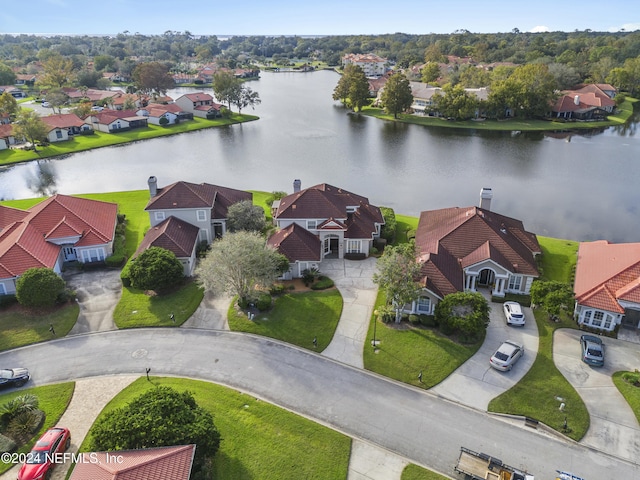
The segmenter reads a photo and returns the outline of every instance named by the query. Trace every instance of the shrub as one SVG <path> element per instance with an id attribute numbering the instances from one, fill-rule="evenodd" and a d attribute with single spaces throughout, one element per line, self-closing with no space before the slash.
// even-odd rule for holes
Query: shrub
<path id="1" fill-rule="evenodd" d="M 408 240 L 412 240 L 415 239 L 416 235 L 416 229 L 411 229 L 407 230 L 407 238 Z"/>
<path id="2" fill-rule="evenodd" d="M 316 280 L 316 279 L 320 274 L 318 269 L 314 267 L 315 268 L 308 269 L 304 269 L 302 273 L 302 278 L 305 285 L 308 286 Z"/>
<path id="3" fill-rule="evenodd" d="M 17 303 L 17 299 L 15 295 L 11 294 L 7 294 L 9 295 L 0 295 L 0 307 L 6 307 L 14 304 Z"/>
<path id="4" fill-rule="evenodd" d="M 120 278 L 122 282 L 124 287 L 130 287 L 131 285 L 131 281 L 129 271 L 129 267 L 131 263 L 132 262 L 128 262 L 124 267 L 121 272 L 120 274 Z"/>
<path id="5" fill-rule="evenodd" d="M 163 290 L 178 284 L 184 277 L 184 272 L 182 264 L 173 253 L 165 249 L 158 247 L 150 247 L 129 263 L 129 277 L 133 286 L 136 288 L 144 290 Z"/>
<path id="6" fill-rule="evenodd" d="M 35 267 L 27 270 L 16 282 L 16 298 L 21 305 L 29 307 L 49 307 L 55 305 L 58 296 L 64 291 L 65 283 L 52 269 Z"/>
<path id="7" fill-rule="evenodd" d="M 122 266 L 122 265 L 126 259 L 124 253 L 120 253 L 118 254 L 114 254 L 110 256 L 105 259 L 105 264 L 109 267 L 118 267 Z"/>
<path id="8" fill-rule="evenodd" d="M 423 326 L 432 328 L 438 326 L 434 315 L 420 315 L 420 322 Z"/>
<path id="9" fill-rule="evenodd" d="M 287 196 L 287 193 L 283 191 L 273 191 L 265 200 L 265 204 L 270 208 L 271 208 L 273 203 L 275 200 L 279 200 Z"/>
<path id="10" fill-rule="evenodd" d="M 420 324 L 420 315 L 410 314 L 408 318 L 410 323 L 415 326 Z"/>
<path id="11" fill-rule="evenodd" d="M 22 440 L 30 437 L 34 432 L 38 430 L 40 423 L 44 416 L 38 413 L 44 413 L 38 410 L 39 411 L 24 411 L 12 418 L 7 427 L 6 432 L 13 438 L 17 440 Z"/>
<path id="12" fill-rule="evenodd" d="M 270 309 L 272 304 L 272 298 L 270 294 L 264 293 L 259 295 L 258 299 L 256 302 L 256 307 L 260 312 L 265 311 Z"/>
<path id="13" fill-rule="evenodd" d="M 17 446 L 15 441 L 14 441 L 10 438 L 0 434 L 0 452 L 13 452 Z"/>
<path id="14" fill-rule="evenodd" d="M 159 122 L 160 126 L 166 126 L 169 122 L 169 120 L 165 117 L 164 116 L 160 118 Z"/>
<path id="15" fill-rule="evenodd" d="M 487 301 L 480 293 L 461 292 L 446 295 L 444 299 L 436 305 L 435 314 L 436 320 L 440 327 L 441 332 L 447 335 L 457 333 L 466 340 L 472 340 L 480 338 L 483 336 L 489 323 L 489 306 Z"/>
<path id="16" fill-rule="evenodd" d="M 377 308 L 378 318 L 384 323 L 389 323 L 395 321 L 395 314 L 396 316 L 395 309 L 390 305 L 385 305 Z"/>
<path id="17" fill-rule="evenodd" d="M 396 223 L 395 213 L 393 209 L 389 207 L 380 207 L 381 212 L 383 216 L 385 223 L 381 231 L 381 237 L 391 243 L 395 240 L 396 229 L 397 221 Z"/>
<path id="18" fill-rule="evenodd" d="M 319 276 L 317 281 L 313 284 L 311 285 L 311 289 L 316 290 L 322 290 L 330 288 L 334 286 L 334 282 L 329 277 L 323 276 Z"/>
<path id="19" fill-rule="evenodd" d="M 270 290 L 270 294 L 273 295 L 281 295 L 285 293 L 286 289 L 285 285 L 281 283 L 276 283 L 271 286 Z"/>
<path id="20" fill-rule="evenodd" d="M 69 302 L 74 300 L 76 297 L 76 291 L 71 289 L 65 289 L 64 291 L 59 294 L 57 298 L 56 303 L 61 304 L 65 304 Z"/>

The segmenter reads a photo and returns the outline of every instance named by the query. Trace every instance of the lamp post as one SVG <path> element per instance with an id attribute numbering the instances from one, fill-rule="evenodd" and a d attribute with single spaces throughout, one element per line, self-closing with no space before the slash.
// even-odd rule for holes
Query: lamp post
<path id="1" fill-rule="evenodd" d="M 374 324 L 373 335 L 372 346 L 375 351 L 377 343 L 376 340 L 376 330 L 378 314 L 378 310 L 374 310 Z"/>

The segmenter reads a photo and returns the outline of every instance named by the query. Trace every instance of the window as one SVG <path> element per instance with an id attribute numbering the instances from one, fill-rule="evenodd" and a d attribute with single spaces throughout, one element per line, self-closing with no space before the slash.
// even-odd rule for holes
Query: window
<path id="1" fill-rule="evenodd" d="M 158 212 L 154 212 L 154 217 L 156 221 L 161 221 L 165 219 L 165 212 L 161 212 L 157 211 Z"/>
<path id="2" fill-rule="evenodd" d="M 428 297 L 419 297 L 417 301 L 417 310 L 420 314 L 421 313 L 429 314 L 431 309 L 431 299 Z"/>
<path id="3" fill-rule="evenodd" d="M 0 283 L 0 295 L 6 295 L 7 292 L 6 289 L 5 285 L 2 283 Z"/>
<path id="4" fill-rule="evenodd" d="M 510 275 L 508 289 L 511 290 L 519 291 L 521 290 L 522 280 L 522 276 L 520 275 Z"/>
<path id="5" fill-rule="evenodd" d="M 317 220 L 307 220 L 307 230 L 315 229 L 317 228 L 318 222 Z"/>
<path id="6" fill-rule="evenodd" d="M 58 139 L 62 139 L 63 137 L 62 131 L 60 130 L 56 130 L 56 138 Z"/>
<path id="7" fill-rule="evenodd" d="M 199 234 L 199 241 L 208 241 L 208 234 L 207 229 L 200 229 Z"/>
<path id="8" fill-rule="evenodd" d="M 346 208 L 346 212 L 348 213 L 352 213 L 356 212 L 357 208 L 358 207 L 352 206 L 347 206 Z"/>
<path id="9" fill-rule="evenodd" d="M 207 219 L 206 210 L 197 210 L 196 213 L 197 221 L 201 222 L 206 220 Z"/>
<path id="10" fill-rule="evenodd" d="M 361 241 L 359 240 L 348 240 L 347 243 L 347 253 L 361 253 Z"/>
<path id="11" fill-rule="evenodd" d="M 583 323 L 586 324 L 590 324 L 591 319 L 593 312 L 592 310 L 588 310 L 584 312 L 583 317 Z"/>
<path id="12" fill-rule="evenodd" d="M 606 314 L 605 316 L 604 329 L 609 330 L 613 329 L 612 328 L 613 317 L 614 318 L 611 314 Z"/>
<path id="13" fill-rule="evenodd" d="M 595 327 L 601 327 L 604 314 L 602 311 L 595 311 L 593 317 L 591 324 Z"/>

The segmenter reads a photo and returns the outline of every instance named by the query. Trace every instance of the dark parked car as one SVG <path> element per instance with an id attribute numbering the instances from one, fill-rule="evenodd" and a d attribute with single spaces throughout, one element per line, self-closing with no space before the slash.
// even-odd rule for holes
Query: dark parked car
<path id="1" fill-rule="evenodd" d="M 0 387 L 7 387 L 11 386 L 20 387 L 27 383 L 30 378 L 29 371 L 25 368 L 15 368 L 11 369 L 0 369 Z"/>
<path id="2" fill-rule="evenodd" d="M 584 334 L 580 338 L 582 350 L 582 360 L 586 363 L 593 366 L 604 366 L 604 346 L 601 339 L 597 336 Z"/>

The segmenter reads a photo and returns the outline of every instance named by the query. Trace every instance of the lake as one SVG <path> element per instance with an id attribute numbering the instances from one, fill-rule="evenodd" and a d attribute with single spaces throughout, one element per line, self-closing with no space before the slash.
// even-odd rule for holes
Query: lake
<path id="1" fill-rule="evenodd" d="M 245 112 L 261 116 L 258 121 L 95 150 L 57 159 L 6 167 L 0 170 L 0 199 L 25 198 L 57 192 L 71 194 L 145 189 L 148 176 L 156 175 L 160 186 L 180 180 L 209 183 L 242 189 L 291 192 L 294 178 L 301 178 L 303 188 L 325 182 L 368 197 L 373 204 L 392 207 L 399 213 L 417 216 L 420 211 L 455 206 L 478 205 L 480 188 L 492 187 L 494 194 L 491 210 L 522 220 L 526 229 L 541 235 L 580 240 L 640 241 L 639 180 L 640 140 L 636 132 L 638 116 L 628 125 L 588 134 L 561 135 L 532 133 L 490 132 L 406 125 L 350 114 L 330 97 L 339 77 L 332 71 L 307 73 L 262 73 L 260 79 L 247 84 L 261 95 L 262 104 Z M 181 89 L 168 92 L 174 98 L 193 89 Z"/>

